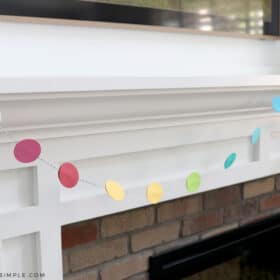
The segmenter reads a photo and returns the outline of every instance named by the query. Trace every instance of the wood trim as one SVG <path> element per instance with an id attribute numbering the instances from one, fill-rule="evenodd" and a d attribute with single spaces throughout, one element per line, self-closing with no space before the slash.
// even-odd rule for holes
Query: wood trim
<path id="1" fill-rule="evenodd" d="M 65 25 L 85 27 L 105 28 L 116 29 L 123 29 L 141 31 L 167 32 L 188 34 L 193 35 L 204 35 L 218 37 L 238 38 L 242 39 L 265 40 L 279 40 L 280 38 L 279 36 L 265 35 L 251 35 L 232 32 L 211 31 L 211 32 L 204 31 L 185 28 L 174 27 L 156 26 L 152 26 L 136 24 L 114 23 L 103 22 L 91 21 L 69 20 L 65 19 L 57 19 L 33 17 L 14 16 L 10 16 L 0 15 L 0 22 L 12 22 L 21 23 L 40 24 L 61 25 Z"/>
<path id="2" fill-rule="evenodd" d="M 216 91 L 225 88 L 229 89 L 244 88 L 242 89 L 254 88 L 259 90 L 263 87 L 273 89 L 271 88 L 280 87 L 280 75 L 258 75 L 254 76 L 227 76 L 221 77 L 217 76 L 199 77 L 115 77 L 82 77 L 78 78 L 70 77 L 61 78 L 47 77 L 41 78 L 37 77 L 23 78 L 0 78 L 0 100 L 13 98 L 13 94 L 19 94 L 22 98 L 26 94 L 32 94 L 32 98 L 38 98 L 46 92 L 48 96 L 61 95 L 71 95 L 75 98 L 84 95 L 99 95 L 104 96 L 120 94 L 119 91 L 122 91 L 120 95 L 138 95 L 140 90 L 160 90 L 160 94 L 164 94 L 164 91 L 170 89 L 177 91 L 181 89 L 188 90 L 193 90 L 206 89 Z M 140 92 L 146 95 L 146 92 Z"/>

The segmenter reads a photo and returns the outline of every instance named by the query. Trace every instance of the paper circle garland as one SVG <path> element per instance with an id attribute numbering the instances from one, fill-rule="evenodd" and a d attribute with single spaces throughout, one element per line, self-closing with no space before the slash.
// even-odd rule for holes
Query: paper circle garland
<path id="1" fill-rule="evenodd" d="M 231 167 L 235 161 L 236 159 L 236 153 L 231 153 L 226 159 L 224 163 L 224 168 L 227 169 Z"/>
<path id="2" fill-rule="evenodd" d="M 125 193 L 121 185 L 116 182 L 110 180 L 105 183 L 105 188 L 109 196 L 113 199 L 117 201 L 119 201 L 124 200 L 125 196 Z"/>
<path id="3" fill-rule="evenodd" d="M 64 187 L 68 188 L 72 188 L 76 186 L 79 180 L 79 174 L 77 168 L 71 163 L 63 163 L 60 167 L 58 171 L 58 177 L 60 182 Z"/>
<path id="4" fill-rule="evenodd" d="M 39 143 L 36 140 L 32 139 L 25 139 L 17 143 L 14 149 L 14 155 L 17 160 L 22 163 L 30 163 L 38 159 L 41 153 L 41 147 Z"/>
<path id="5" fill-rule="evenodd" d="M 199 173 L 195 172 L 191 173 L 187 178 L 186 183 L 187 190 L 190 192 L 194 192 L 198 191 L 199 188 L 201 183 L 201 177 Z"/>
<path id="6" fill-rule="evenodd" d="M 14 155 L 17 160 L 22 163 L 30 163 L 38 159 L 41 153 L 41 147 L 39 142 L 33 139 L 24 139 L 16 144 L 14 148 Z M 77 168 L 71 163 L 63 163 L 59 168 L 58 173 L 58 177 L 60 182 L 64 187 L 68 188 L 72 188 L 76 186 L 79 180 L 79 173 Z M 119 201 L 124 200 L 125 196 L 125 192 L 121 185 L 114 181 L 109 180 L 105 184 L 105 188 L 109 196 L 113 199 Z M 155 204 L 159 203 L 162 199 L 163 193 L 163 189 L 161 185 L 157 182 L 153 182 L 148 186 L 146 194 L 147 198 L 150 203 Z M 193 172 L 187 177 L 186 182 L 186 187 L 189 192 L 197 192 L 201 184 L 201 177 L 199 173 Z M 224 168 L 227 169 L 231 167 L 234 163 L 237 157 L 236 153 L 231 153 L 226 159 L 224 163 Z M 251 143 L 254 145 L 259 141 L 261 133 L 261 128 L 256 128 L 253 132 L 251 136 Z M 272 106 L 275 111 L 280 112 L 280 96 L 278 97 L 274 97 L 272 101 Z"/>
<path id="7" fill-rule="evenodd" d="M 39 142 L 33 139 L 24 139 L 16 144 L 14 148 L 14 155 L 17 160 L 22 163 L 30 163 L 38 159 L 41 153 L 41 147 Z M 68 188 L 72 188 L 76 186 L 79 180 L 79 173 L 76 167 L 71 163 L 63 163 L 60 167 L 58 171 L 58 177 L 60 182 L 64 187 Z M 119 201 L 124 200 L 125 196 L 125 192 L 121 185 L 116 182 L 110 180 L 105 183 L 105 188 L 109 196 L 113 199 Z M 161 201 L 163 194 L 163 189 L 161 185 L 157 182 L 153 182 L 148 186 L 146 195 L 149 202 L 153 204 L 156 204 Z M 201 184 L 201 177 L 199 173 L 193 172 L 187 177 L 186 182 L 186 187 L 189 192 L 197 192 Z M 224 168 L 227 169 L 231 167 L 234 163 L 237 157 L 236 153 L 231 153 L 226 159 L 224 163 Z M 254 145 L 259 141 L 261 133 L 261 128 L 256 128 L 253 132 L 251 136 L 251 143 Z M 280 96 L 277 96 L 272 99 L 272 107 L 276 112 L 280 112 Z"/>
<path id="8" fill-rule="evenodd" d="M 256 128 L 253 132 L 251 138 L 251 143 L 254 145 L 258 142 L 261 134 L 261 130 L 260 128 Z"/>
<path id="9" fill-rule="evenodd" d="M 156 204 L 161 201 L 163 194 L 163 189 L 161 185 L 161 184 L 154 182 L 150 184 L 147 189 L 147 198 L 150 203 L 155 204 Z"/>
<path id="10" fill-rule="evenodd" d="M 276 96 L 278 97 L 274 97 L 272 100 L 272 108 L 275 110 L 273 111 L 280 112 L 280 96 Z"/>

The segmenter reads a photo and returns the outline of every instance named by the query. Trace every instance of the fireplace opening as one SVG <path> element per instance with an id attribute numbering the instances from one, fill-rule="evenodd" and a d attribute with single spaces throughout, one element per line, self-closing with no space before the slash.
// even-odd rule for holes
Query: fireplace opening
<path id="1" fill-rule="evenodd" d="M 211 238 L 200 241 L 182 248 L 167 252 L 160 255 L 151 257 L 149 271 L 151 280 L 167 279 L 198 280 L 276 280 L 280 280 L 280 214 L 271 218 L 233 230 Z"/>

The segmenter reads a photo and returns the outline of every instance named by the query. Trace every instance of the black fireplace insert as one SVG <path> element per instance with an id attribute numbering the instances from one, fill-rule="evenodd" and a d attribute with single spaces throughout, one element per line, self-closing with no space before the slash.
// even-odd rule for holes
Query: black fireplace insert
<path id="1" fill-rule="evenodd" d="M 256 223 L 240 227 L 239 228 L 205 240 L 199 241 L 193 244 L 156 256 L 150 257 L 150 266 L 149 271 L 151 280 L 177 279 L 220 280 L 280 280 L 280 214 Z"/>

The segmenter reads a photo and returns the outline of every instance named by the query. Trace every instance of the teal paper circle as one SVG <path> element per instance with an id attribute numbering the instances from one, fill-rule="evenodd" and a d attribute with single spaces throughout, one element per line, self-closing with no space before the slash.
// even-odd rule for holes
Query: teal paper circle
<path id="1" fill-rule="evenodd" d="M 227 158 L 224 163 L 224 168 L 227 169 L 231 167 L 235 161 L 236 159 L 236 153 L 231 153 Z"/>
<path id="2" fill-rule="evenodd" d="M 251 138 L 251 143 L 254 145 L 258 142 L 261 134 L 261 130 L 260 128 L 256 128 L 253 132 Z"/>
<path id="3" fill-rule="evenodd" d="M 278 97 L 274 97 L 272 100 L 272 108 L 275 110 L 273 111 L 280 112 L 280 96 L 276 96 Z"/>

